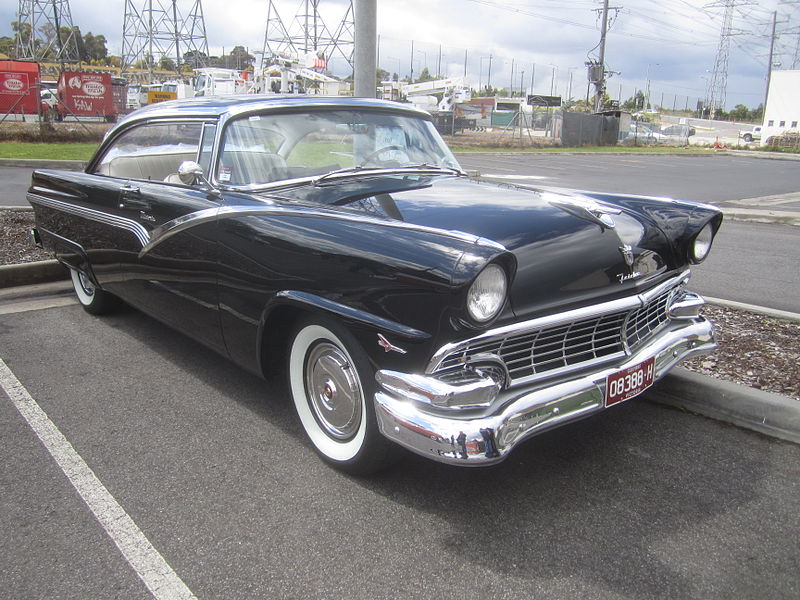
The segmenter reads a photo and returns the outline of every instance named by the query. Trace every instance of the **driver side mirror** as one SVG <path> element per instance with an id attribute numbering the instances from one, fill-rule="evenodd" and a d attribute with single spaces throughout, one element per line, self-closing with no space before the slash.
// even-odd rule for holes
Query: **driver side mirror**
<path id="1" fill-rule="evenodd" d="M 184 185 L 194 185 L 201 182 L 205 182 L 205 180 L 202 167 L 195 161 L 183 161 L 178 168 L 178 176 Z"/>

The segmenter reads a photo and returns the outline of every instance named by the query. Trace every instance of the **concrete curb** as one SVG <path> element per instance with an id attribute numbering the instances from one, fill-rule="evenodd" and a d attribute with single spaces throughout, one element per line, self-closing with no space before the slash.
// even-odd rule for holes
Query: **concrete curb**
<path id="1" fill-rule="evenodd" d="M 676 368 L 654 387 L 646 392 L 644 397 L 651 401 L 679 408 L 767 435 L 795 443 L 800 445 L 800 401 L 779 395 L 721 380 L 681 368 Z"/>
<path id="2" fill-rule="evenodd" d="M 50 260 L 0 266 L 0 288 L 12 287 L 67 279 L 69 274 L 66 268 L 56 260 Z"/>
<path id="3" fill-rule="evenodd" d="M 784 212 L 768 210 L 750 209 L 730 209 L 722 207 L 722 212 L 726 219 L 733 221 L 741 221 L 796 226 L 800 226 L 800 212 L 792 212 L 788 211 Z"/>
<path id="4" fill-rule="evenodd" d="M 0 158 L 0 167 L 15 167 L 22 168 L 45 169 L 78 170 L 83 170 L 87 161 L 46 159 L 18 159 Z"/>
<path id="5" fill-rule="evenodd" d="M 750 312 L 778 319 L 800 322 L 800 313 L 796 313 L 788 311 L 759 306 L 740 302 L 704 296 L 705 300 L 709 303 L 726 307 Z"/>

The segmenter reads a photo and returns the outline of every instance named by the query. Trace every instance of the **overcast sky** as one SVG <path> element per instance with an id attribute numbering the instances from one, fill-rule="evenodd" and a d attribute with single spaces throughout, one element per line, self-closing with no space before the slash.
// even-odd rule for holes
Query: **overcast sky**
<path id="1" fill-rule="evenodd" d="M 572 76 L 572 97 L 586 97 L 586 56 L 596 57 L 600 37 L 599 0 L 378 0 L 379 66 L 402 77 L 409 74 L 414 40 L 413 67 L 416 77 L 425 66 L 433 73 L 438 70 L 441 47 L 441 73 L 450 76 L 463 76 L 466 51 L 468 82 L 474 87 L 487 84 L 491 54 L 491 84 L 496 87 L 530 88 L 533 73 L 535 93 L 567 96 Z M 616 72 L 607 83 L 610 96 L 624 101 L 650 82 L 650 96 L 654 104 L 692 106 L 705 95 L 719 46 L 723 9 L 708 6 L 723 4 L 723 0 L 612 0 L 611 23 L 606 46 L 606 68 Z M 800 0 L 754 0 L 735 9 L 729 57 L 726 107 L 743 104 L 753 108 L 763 101 L 769 52 L 772 12 L 778 10 L 778 33 L 775 54 L 781 68 L 792 68 L 797 53 L 800 24 Z M 263 49 L 269 0 L 204 0 L 203 5 L 210 54 L 217 55 L 239 44 L 253 52 Z M 111 54 L 121 53 L 125 0 L 70 0 L 72 20 L 82 31 L 105 34 Z M 336 30 L 350 1 L 346 0 L 321 0 L 320 11 L 329 30 Z M 281 18 L 290 31 L 304 2 L 300 0 L 274 0 Z M 16 18 L 17 0 L 4 0 L 0 9 L 0 35 L 11 35 L 10 22 Z M 178 0 L 178 9 L 187 14 L 197 0 Z M 331 63 L 336 74 L 346 75 L 343 60 Z M 134 7 L 144 7 L 148 0 L 133 0 Z"/>

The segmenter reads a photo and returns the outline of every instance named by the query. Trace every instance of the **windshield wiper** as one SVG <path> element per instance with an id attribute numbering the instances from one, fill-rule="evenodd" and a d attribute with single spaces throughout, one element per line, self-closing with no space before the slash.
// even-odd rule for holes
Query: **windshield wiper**
<path id="1" fill-rule="evenodd" d="M 334 170 L 314 178 L 311 184 L 316 185 L 327 180 L 341 176 L 365 174 L 383 174 L 402 173 L 406 172 L 415 173 L 422 171 L 433 172 L 438 173 L 443 172 L 460 176 L 465 176 L 466 172 L 454 167 L 436 166 L 422 163 L 417 165 L 413 165 L 386 167 L 367 167 L 363 165 L 359 165 L 352 167 L 348 167 Z"/>
<path id="2" fill-rule="evenodd" d="M 422 163 L 415 165 L 409 165 L 403 168 L 425 170 L 442 171 L 456 175 L 461 176 L 466 176 L 466 172 L 458 168 L 454 167 L 438 165 L 431 165 L 427 163 Z"/>

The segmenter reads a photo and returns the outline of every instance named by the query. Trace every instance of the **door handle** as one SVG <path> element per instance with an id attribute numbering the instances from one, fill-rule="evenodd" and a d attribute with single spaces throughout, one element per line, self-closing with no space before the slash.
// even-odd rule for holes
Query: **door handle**
<path id="1" fill-rule="evenodd" d="M 140 188 L 135 186 L 125 185 L 120 188 L 120 199 L 119 208 L 124 209 L 145 210 L 149 210 L 152 206 L 150 201 L 142 198 Z"/>

